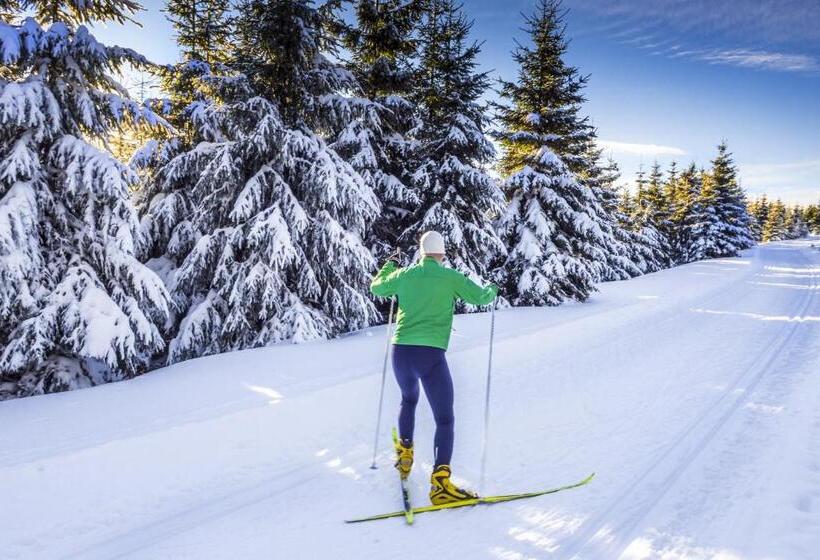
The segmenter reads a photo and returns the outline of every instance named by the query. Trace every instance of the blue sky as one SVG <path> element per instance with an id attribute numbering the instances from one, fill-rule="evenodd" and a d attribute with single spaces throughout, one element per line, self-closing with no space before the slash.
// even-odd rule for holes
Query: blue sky
<path id="1" fill-rule="evenodd" d="M 808 203 L 820 201 L 820 3 L 816 0 L 564 0 L 570 12 L 567 18 L 567 35 L 571 40 L 568 61 L 590 76 L 585 111 L 598 129 L 602 145 L 621 165 L 625 180 L 631 180 L 639 166 L 649 167 L 656 159 L 665 166 L 674 159 L 684 166 L 692 161 L 706 165 L 720 140 L 725 137 L 739 164 L 743 185 L 752 197 L 762 192 L 792 202 Z M 465 0 L 465 9 L 475 19 L 474 38 L 484 42 L 481 64 L 496 75 L 513 80 L 516 70 L 508 56 L 516 39 L 527 40 L 521 30 L 521 12 L 530 12 L 535 0 Z M 172 30 L 160 12 L 163 1 L 143 0 L 146 10 L 137 17 L 144 27 L 96 26 L 95 34 L 106 42 L 135 48 L 156 62 L 172 62 L 177 56 Z"/>

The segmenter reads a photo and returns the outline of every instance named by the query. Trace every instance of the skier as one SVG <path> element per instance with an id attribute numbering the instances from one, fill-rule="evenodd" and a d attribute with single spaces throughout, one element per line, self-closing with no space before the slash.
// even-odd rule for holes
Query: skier
<path id="1" fill-rule="evenodd" d="M 393 338 L 392 364 L 402 395 L 399 417 L 399 439 L 396 445 L 397 460 L 395 465 L 402 479 L 408 478 L 413 462 L 413 438 L 415 411 L 419 396 L 419 380 L 422 385 L 433 412 L 436 424 L 434 443 L 434 468 L 431 478 L 430 500 L 435 506 L 477 497 L 474 493 L 457 487 L 450 481 L 451 471 L 450 464 L 454 439 L 453 384 L 445 356 L 450 336 L 456 298 L 474 305 L 487 305 L 495 299 L 498 289 L 493 283 L 483 289 L 460 272 L 442 265 L 445 254 L 444 238 L 438 232 L 429 231 L 422 236 L 420 242 L 421 260 L 413 266 L 400 269 L 392 257 L 381 269 L 373 280 L 370 287 L 372 293 L 381 297 L 398 296 L 398 310 Z"/>

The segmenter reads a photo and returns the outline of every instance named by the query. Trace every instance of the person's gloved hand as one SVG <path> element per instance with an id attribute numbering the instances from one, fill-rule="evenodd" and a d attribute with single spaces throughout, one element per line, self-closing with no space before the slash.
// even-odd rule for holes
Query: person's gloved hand
<path id="1" fill-rule="evenodd" d="M 393 261 L 398 265 L 400 265 L 401 252 L 401 248 L 397 248 L 387 257 L 387 261 Z"/>

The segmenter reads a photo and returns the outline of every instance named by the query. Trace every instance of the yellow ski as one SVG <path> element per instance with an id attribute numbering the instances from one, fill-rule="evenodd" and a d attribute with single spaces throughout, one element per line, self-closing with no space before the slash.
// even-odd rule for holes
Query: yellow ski
<path id="1" fill-rule="evenodd" d="M 542 491 L 485 497 L 481 497 L 447 504 L 426 506 L 410 509 L 411 521 L 412 523 L 412 515 L 420 513 L 471 506 L 482 504 L 492 504 L 529 498 L 551 494 L 580 487 L 589 483 L 594 478 L 595 474 L 594 472 L 580 482 L 560 487 Z M 345 523 L 356 523 L 404 516 L 408 515 L 406 511 L 397 511 L 358 519 L 346 520 Z"/>

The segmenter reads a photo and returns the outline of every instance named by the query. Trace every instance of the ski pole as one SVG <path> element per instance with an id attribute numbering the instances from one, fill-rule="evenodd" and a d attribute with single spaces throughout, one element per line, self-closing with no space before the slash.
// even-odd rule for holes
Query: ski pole
<path id="1" fill-rule="evenodd" d="M 376 462 L 377 451 L 380 432 L 380 426 L 382 414 L 384 393 L 385 389 L 386 375 L 391 342 L 393 316 L 396 297 L 392 296 L 387 327 L 387 339 L 384 358 L 377 418 L 376 429 L 374 440 L 373 460 L 370 469 L 377 469 Z"/>
<path id="2" fill-rule="evenodd" d="M 493 303 L 491 313 L 489 347 L 487 373 L 485 402 L 484 431 L 482 449 L 480 479 L 479 488 L 479 492 L 483 491 L 485 476 L 488 439 L 489 421 L 489 414 L 491 379 L 493 350 L 494 330 L 495 313 L 497 298 Z"/>

